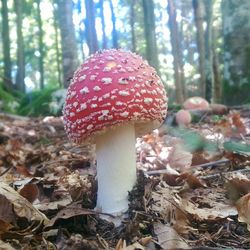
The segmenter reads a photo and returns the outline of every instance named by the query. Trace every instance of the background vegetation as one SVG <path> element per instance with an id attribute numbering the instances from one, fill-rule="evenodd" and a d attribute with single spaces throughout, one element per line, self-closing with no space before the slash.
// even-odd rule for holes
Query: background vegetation
<path id="1" fill-rule="evenodd" d="M 150 64 L 156 68 L 165 84 L 170 99 L 170 103 L 181 104 L 186 97 L 196 95 L 202 96 L 211 102 L 222 103 L 230 105 L 246 104 L 250 102 L 250 19 L 249 12 L 250 0 L 147 0 L 10 0 L 1 0 L 0 80 L 0 109 L 9 112 L 17 112 L 23 115 L 60 114 L 61 101 L 74 71 L 86 57 L 98 50 L 109 48 L 121 48 L 131 50 L 142 55 Z"/>

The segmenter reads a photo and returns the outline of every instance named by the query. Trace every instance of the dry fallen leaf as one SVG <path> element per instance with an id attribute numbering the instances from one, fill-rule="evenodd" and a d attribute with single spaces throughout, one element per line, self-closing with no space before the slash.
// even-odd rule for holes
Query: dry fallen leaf
<path id="1" fill-rule="evenodd" d="M 154 226 L 154 231 L 158 239 L 158 242 L 160 246 L 164 249 L 170 249 L 168 250 L 175 249 L 189 249 L 189 247 L 188 245 L 180 235 L 176 232 L 174 228 L 173 229 L 170 225 L 159 223 L 155 223 Z"/>
<path id="2" fill-rule="evenodd" d="M 248 195 L 245 195 L 238 200 L 236 204 L 236 208 L 237 208 L 239 214 L 238 218 L 239 222 L 243 222 L 247 224 L 247 227 L 250 232 L 250 193 L 246 194 Z"/>
<path id="3" fill-rule="evenodd" d="M 18 217 L 22 217 L 26 218 L 29 222 L 34 221 L 39 221 L 44 223 L 44 224 L 48 223 L 48 221 L 47 217 L 33 206 L 28 200 L 21 196 L 21 195 L 8 185 L 6 183 L 0 182 L 0 193 L 2 197 L 5 197 L 6 201 L 8 201 L 13 207 L 15 213 Z M 0 203 L 0 211 L 2 207 L 6 205 L 6 203 Z"/>
<path id="4" fill-rule="evenodd" d="M 216 188 L 200 188 L 191 191 L 193 192 L 187 192 L 182 195 L 181 203 L 181 208 L 187 213 L 192 216 L 196 219 L 201 221 L 206 220 L 215 220 L 219 218 L 228 218 L 226 217 L 237 215 L 237 211 L 235 208 L 225 196 L 225 192 L 224 189 Z"/>

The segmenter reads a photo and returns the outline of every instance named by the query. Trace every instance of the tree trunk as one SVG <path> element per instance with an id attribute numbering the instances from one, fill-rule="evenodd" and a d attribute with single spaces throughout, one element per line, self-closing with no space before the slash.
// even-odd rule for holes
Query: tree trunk
<path id="1" fill-rule="evenodd" d="M 144 23 L 144 27 L 146 43 L 146 57 L 150 65 L 153 66 L 159 73 L 159 68 L 158 55 L 156 39 L 155 30 L 155 21 L 154 8 L 154 4 L 153 0 L 143 0 Z"/>
<path id="2" fill-rule="evenodd" d="M 11 89 L 13 88 L 12 84 L 11 73 L 11 65 L 10 46 L 9 24 L 8 11 L 7 0 L 2 0 L 2 9 L 1 7 L 2 15 L 2 36 L 3 42 L 2 40 L 3 49 L 3 53 L 4 73 L 4 83 Z"/>
<path id="3" fill-rule="evenodd" d="M 56 0 L 57 6 L 58 6 L 57 13 L 57 17 L 59 21 L 59 26 L 61 34 L 62 57 L 63 79 L 63 81 L 64 87 L 68 87 L 69 84 L 74 72 L 79 64 L 78 60 L 77 43 L 76 44 L 75 30 L 72 17 L 73 12 L 72 10 L 73 2 L 70 0 Z"/>
<path id="4" fill-rule="evenodd" d="M 250 17 L 249 13 L 250 5 L 250 0 L 223 0 L 222 3 L 223 29 L 224 43 L 224 87 L 223 94 L 225 102 L 231 104 L 236 104 L 249 102 L 250 84 L 250 31 Z"/>
<path id="5" fill-rule="evenodd" d="M 176 90 L 176 102 L 181 105 L 184 101 L 184 96 L 183 85 L 181 81 L 182 77 L 181 76 L 181 70 L 182 72 L 181 65 L 182 65 L 181 60 L 182 60 L 181 53 L 180 43 L 178 29 L 178 25 L 176 19 L 176 11 L 173 0 L 168 0 L 168 7 L 167 7 L 169 18 L 170 39 L 171 39 L 172 52 L 174 60 L 173 65 L 174 63 L 174 74 Z"/>
<path id="6" fill-rule="evenodd" d="M 57 12 L 55 7 L 53 4 L 53 8 L 54 22 L 53 22 L 55 34 L 55 44 L 56 54 L 57 76 L 58 84 L 60 88 L 64 87 L 63 83 L 62 82 L 62 65 L 61 61 L 62 61 L 59 45 L 60 47 L 59 40 L 58 23 Z"/>
<path id="7" fill-rule="evenodd" d="M 213 102 L 216 103 L 221 103 L 222 92 L 222 88 L 221 73 L 219 69 L 219 62 L 217 54 L 215 51 L 215 49 L 213 49 L 213 70 L 214 78 L 213 95 Z"/>
<path id="8" fill-rule="evenodd" d="M 44 89 L 44 62 L 43 64 L 44 56 L 43 33 L 42 22 L 41 15 L 40 4 L 40 0 L 36 0 L 37 6 L 37 19 L 39 34 L 38 32 L 39 44 L 39 63 L 40 81 L 40 89 Z"/>
<path id="9" fill-rule="evenodd" d="M 206 21 L 205 40 L 205 69 L 206 89 L 206 96 L 205 96 L 208 101 L 211 101 L 212 97 L 212 91 L 214 87 L 214 82 L 213 63 L 213 51 L 212 47 L 213 47 L 212 41 L 213 15 L 213 1 L 211 0 L 205 0 L 205 5 Z"/>
<path id="10" fill-rule="evenodd" d="M 205 98 L 206 94 L 206 85 L 205 66 L 205 46 L 204 33 L 203 24 L 204 18 L 203 1 L 201 0 L 192 0 L 193 8 L 194 10 L 195 22 L 197 30 L 197 44 L 199 55 L 199 63 L 200 83 L 200 95 Z"/>
<path id="11" fill-rule="evenodd" d="M 98 43 L 96 31 L 95 22 L 95 8 L 93 0 L 85 0 L 86 16 L 85 22 L 86 34 L 87 42 L 89 49 L 89 53 L 91 54 L 95 53 L 98 49 Z"/>
<path id="12" fill-rule="evenodd" d="M 25 65 L 24 50 L 24 46 L 22 29 L 23 23 L 22 24 L 23 16 L 23 0 L 16 0 L 14 1 L 16 14 L 16 18 L 17 42 L 17 65 L 16 84 L 16 89 L 22 92 L 25 92 L 25 85 L 24 81 L 25 75 Z"/>
<path id="13" fill-rule="evenodd" d="M 116 17 L 114 12 L 114 8 L 113 5 L 112 0 L 109 0 L 111 13 L 112 24 L 113 26 L 112 32 L 112 36 L 113 48 L 117 48 L 116 49 L 119 47 L 118 42 L 118 37 L 116 27 Z"/>
<path id="14" fill-rule="evenodd" d="M 134 7 L 135 3 L 135 0 L 131 0 L 130 7 L 130 19 L 131 35 L 132 51 L 135 52 L 136 52 L 136 42 L 135 27 L 134 28 L 135 20 L 135 11 Z"/>
<path id="15" fill-rule="evenodd" d="M 106 49 L 107 47 L 107 41 L 105 29 L 105 20 L 104 15 L 103 2 L 105 1 L 101 0 L 99 1 L 100 9 L 100 14 L 102 26 L 102 49 Z"/>

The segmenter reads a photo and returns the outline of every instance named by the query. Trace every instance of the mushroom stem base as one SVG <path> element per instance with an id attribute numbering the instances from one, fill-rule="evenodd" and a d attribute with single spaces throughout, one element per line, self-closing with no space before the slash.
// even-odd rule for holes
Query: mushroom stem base
<path id="1" fill-rule="evenodd" d="M 122 125 L 108 131 L 97 139 L 96 144 L 97 175 L 98 183 L 97 204 L 97 208 L 106 213 L 110 213 L 117 216 L 128 209 L 128 193 L 133 187 L 136 181 L 136 163 L 135 140 L 135 135 L 134 124 L 130 125 Z"/>

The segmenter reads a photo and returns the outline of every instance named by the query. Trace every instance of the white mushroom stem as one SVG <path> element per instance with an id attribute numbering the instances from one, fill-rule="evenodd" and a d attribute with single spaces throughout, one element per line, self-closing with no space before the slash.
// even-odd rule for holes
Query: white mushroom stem
<path id="1" fill-rule="evenodd" d="M 135 137 L 134 124 L 126 125 L 119 126 L 114 129 L 109 130 L 98 138 L 96 142 L 97 175 L 98 184 L 97 203 L 97 209 L 99 209 L 103 212 L 118 215 L 124 212 L 128 209 L 128 193 L 133 187 L 136 181 L 136 162 Z"/>

